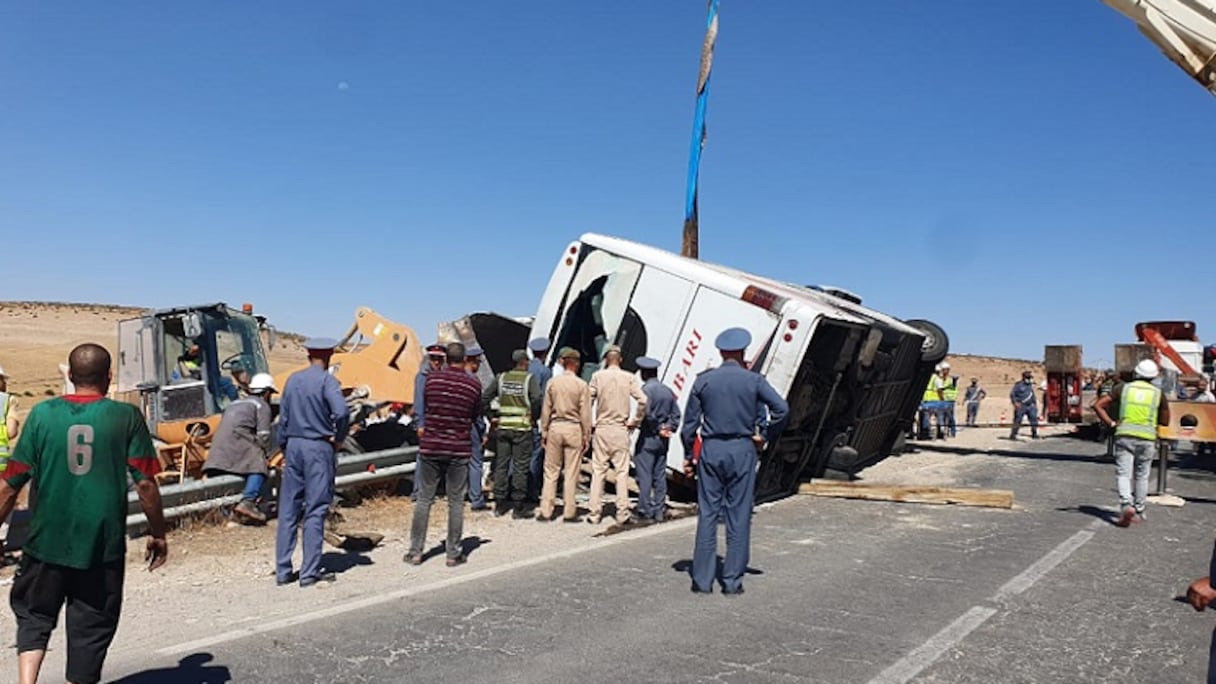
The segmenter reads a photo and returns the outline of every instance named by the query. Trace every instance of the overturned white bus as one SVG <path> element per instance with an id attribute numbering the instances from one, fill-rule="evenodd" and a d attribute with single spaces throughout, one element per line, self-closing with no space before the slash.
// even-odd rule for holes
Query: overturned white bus
<path id="1" fill-rule="evenodd" d="M 726 327 L 743 326 L 753 334 L 753 344 L 747 351 L 747 362 L 789 400 L 791 412 L 787 427 L 762 455 L 756 488 L 757 500 L 773 499 L 794 492 L 801 480 L 830 473 L 850 475 L 886 457 L 899 446 L 912 423 L 933 366 L 946 355 L 948 342 L 943 330 L 928 321 L 902 321 L 859 305 L 861 299 L 843 290 L 790 284 L 687 258 L 644 245 L 588 233 L 564 249 L 538 309 L 531 335 L 553 339 L 552 364 L 560 347 L 573 347 L 583 354 L 585 378 L 597 369 L 605 346 L 614 343 L 623 349 L 625 370 L 635 371 L 634 360 L 646 354 L 662 361 L 661 380 L 675 391 L 682 409 L 695 376 L 720 362 L 711 342 Z M 668 467 L 679 470 L 685 454 L 677 439 L 672 441 Z"/>

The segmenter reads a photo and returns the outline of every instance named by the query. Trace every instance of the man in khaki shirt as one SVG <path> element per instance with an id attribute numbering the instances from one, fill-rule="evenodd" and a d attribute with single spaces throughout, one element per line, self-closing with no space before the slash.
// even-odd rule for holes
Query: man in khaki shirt
<path id="1" fill-rule="evenodd" d="M 601 521 L 603 489 L 609 465 L 615 470 L 616 506 L 616 519 L 618 523 L 627 523 L 630 517 L 628 483 L 631 457 L 630 433 L 644 418 L 647 399 L 635 377 L 620 368 L 622 357 L 620 348 L 612 344 L 605 350 L 604 368 L 594 373 L 590 382 L 590 394 L 595 406 L 593 469 L 589 507 L 588 523 L 596 524 Z M 630 398 L 636 402 L 635 414 L 630 418 Z"/>
<path id="2" fill-rule="evenodd" d="M 558 476 L 564 476 L 563 498 L 565 522 L 578 522 L 576 495 L 581 458 L 587 449 L 591 435 L 591 397 L 588 385 L 578 374 L 582 357 L 576 349 L 564 348 L 559 352 L 559 361 L 564 370 L 563 374 L 553 378 L 546 387 L 542 406 L 540 428 L 545 447 L 544 474 L 542 493 L 537 519 L 544 522 L 553 520 Z"/>

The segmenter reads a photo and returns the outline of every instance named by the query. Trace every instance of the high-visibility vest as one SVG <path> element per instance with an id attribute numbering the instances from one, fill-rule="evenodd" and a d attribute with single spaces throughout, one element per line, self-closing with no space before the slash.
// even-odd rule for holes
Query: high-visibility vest
<path id="1" fill-rule="evenodd" d="M 500 377 L 498 384 L 499 416 L 499 429 L 514 431 L 530 431 L 532 426 L 530 398 L 528 394 L 528 387 L 532 376 L 528 372 L 520 370 L 514 370 L 503 373 Z"/>
<path id="2" fill-rule="evenodd" d="M 6 470 L 10 454 L 10 450 L 8 430 L 8 419 L 11 406 L 11 396 L 5 392 L 0 392 L 0 475 Z"/>
<path id="3" fill-rule="evenodd" d="M 943 391 L 944 401 L 955 402 L 958 396 L 957 378 L 952 378 L 949 383 L 944 387 Z"/>
<path id="4" fill-rule="evenodd" d="M 939 377 L 935 374 L 929 378 L 928 385 L 924 393 L 922 401 L 925 402 L 938 402 L 942 400 L 937 391 L 936 381 Z"/>
<path id="5" fill-rule="evenodd" d="M 1138 380 L 1122 386 L 1121 393 L 1120 419 L 1114 434 L 1118 437 L 1128 437 L 1149 440 L 1157 440 L 1157 420 L 1162 394 L 1161 390 L 1145 381 Z"/>

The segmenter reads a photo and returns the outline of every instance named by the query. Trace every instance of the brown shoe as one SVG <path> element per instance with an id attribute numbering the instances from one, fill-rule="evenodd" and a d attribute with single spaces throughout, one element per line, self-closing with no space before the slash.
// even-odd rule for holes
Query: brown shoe
<path id="1" fill-rule="evenodd" d="M 233 513 L 244 519 L 264 524 L 267 520 L 267 516 L 257 509 L 253 502 L 248 500 L 243 500 L 233 508 Z"/>
<path id="2" fill-rule="evenodd" d="M 467 556 L 463 554 L 456 557 L 449 557 L 446 562 L 447 567 L 455 567 L 463 564 L 467 562 Z"/>
<path id="3" fill-rule="evenodd" d="M 422 554 L 412 554 L 408 553 L 404 556 L 403 561 L 410 565 L 418 566 L 422 564 L 423 560 Z"/>

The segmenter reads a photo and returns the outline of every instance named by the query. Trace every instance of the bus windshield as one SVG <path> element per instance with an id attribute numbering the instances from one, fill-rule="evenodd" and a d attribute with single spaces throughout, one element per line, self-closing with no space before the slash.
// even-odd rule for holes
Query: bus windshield
<path id="1" fill-rule="evenodd" d="M 554 350 L 569 347 L 579 350 L 584 362 L 581 375 L 587 380 L 599 368 L 604 349 L 619 339 L 628 318 L 630 301 L 642 270 L 642 264 L 592 247 L 585 247 L 582 259 L 567 291 L 563 303 Z"/>

